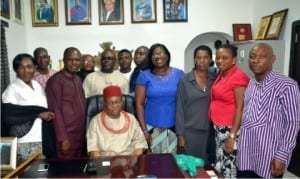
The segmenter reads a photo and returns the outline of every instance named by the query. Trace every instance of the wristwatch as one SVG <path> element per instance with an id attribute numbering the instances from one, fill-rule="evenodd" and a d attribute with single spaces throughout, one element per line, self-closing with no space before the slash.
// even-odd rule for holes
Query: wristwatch
<path id="1" fill-rule="evenodd" d="M 233 133 L 229 133 L 229 137 L 232 139 L 235 139 L 236 137 L 237 136 Z"/>

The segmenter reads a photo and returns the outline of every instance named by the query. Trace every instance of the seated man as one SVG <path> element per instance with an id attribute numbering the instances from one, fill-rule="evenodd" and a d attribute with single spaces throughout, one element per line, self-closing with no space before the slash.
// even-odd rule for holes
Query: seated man
<path id="1" fill-rule="evenodd" d="M 94 158 L 102 156 L 127 155 L 139 155 L 143 153 L 143 150 L 148 148 L 144 135 L 136 119 L 133 115 L 122 110 L 122 95 L 120 87 L 116 86 L 109 86 L 103 89 L 103 95 L 105 103 L 105 109 L 94 117 L 91 121 L 86 135 L 87 139 L 87 150 L 91 158 Z"/>

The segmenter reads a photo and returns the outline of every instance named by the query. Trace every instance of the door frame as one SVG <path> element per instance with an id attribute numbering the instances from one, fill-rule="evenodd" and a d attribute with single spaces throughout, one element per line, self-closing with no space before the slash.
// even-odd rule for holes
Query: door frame
<path id="1" fill-rule="evenodd" d="M 295 41 L 296 37 L 296 27 L 299 26 L 300 26 L 300 20 L 299 20 L 292 22 L 292 30 L 291 43 L 290 58 L 289 73 L 289 77 L 292 77 L 294 73 L 294 69 L 295 61 L 296 60 L 295 57 L 295 53 L 296 49 L 294 48 L 296 43 Z M 299 35 L 297 40 L 299 41 L 300 39 L 300 35 Z"/>

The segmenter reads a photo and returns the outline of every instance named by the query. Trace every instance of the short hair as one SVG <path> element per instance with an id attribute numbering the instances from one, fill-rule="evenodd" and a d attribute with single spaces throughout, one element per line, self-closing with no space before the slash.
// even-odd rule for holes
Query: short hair
<path id="1" fill-rule="evenodd" d="M 217 50 L 221 48 L 229 49 L 230 50 L 233 57 L 236 57 L 237 56 L 237 52 L 238 48 L 235 46 L 231 44 L 224 44 L 220 46 Z"/>
<path id="2" fill-rule="evenodd" d="M 35 59 L 36 57 L 38 54 L 38 53 L 43 51 L 47 53 L 48 54 L 47 48 L 46 50 L 44 47 L 39 47 L 35 49 L 33 53 Z"/>
<path id="3" fill-rule="evenodd" d="M 132 54 L 131 51 L 130 51 L 127 49 L 123 49 L 119 51 L 118 54 L 118 58 L 120 54 L 125 53 L 129 53 L 131 58 L 132 58 Z"/>
<path id="4" fill-rule="evenodd" d="M 114 4 L 115 4 L 115 0 L 109 0 L 110 1 Z M 105 5 L 108 0 L 104 0 L 104 3 Z"/>
<path id="5" fill-rule="evenodd" d="M 137 47 L 135 51 L 142 48 L 143 49 L 148 53 L 149 53 L 149 48 L 147 46 L 143 45 L 138 47 Z"/>
<path id="6" fill-rule="evenodd" d="M 156 43 L 154 44 L 153 44 L 150 48 L 148 56 L 149 62 L 149 67 L 151 72 L 153 72 L 154 66 L 153 62 L 152 61 L 152 56 L 153 54 L 155 49 L 157 48 L 161 48 L 166 55 L 168 56 L 167 65 L 170 65 L 171 57 L 171 55 L 168 49 L 164 44 Z"/>
<path id="7" fill-rule="evenodd" d="M 17 55 L 16 55 L 13 60 L 13 69 L 16 73 L 18 71 L 16 70 L 20 67 L 21 61 L 25 58 L 26 58 L 30 60 L 31 60 L 34 65 L 37 65 L 32 55 L 26 53 L 22 53 Z"/>
<path id="8" fill-rule="evenodd" d="M 100 61 L 104 56 L 104 54 L 108 53 L 106 52 L 111 52 L 113 55 L 114 59 L 116 59 L 115 51 L 111 49 L 106 49 L 101 53 L 101 56 Z"/>
<path id="9" fill-rule="evenodd" d="M 208 53 L 210 58 L 212 58 L 212 52 L 211 48 L 205 45 L 201 45 L 197 47 L 196 48 L 194 51 L 194 60 L 196 57 L 197 51 L 201 50 L 206 51 L 208 52 L 206 53 Z"/>
<path id="10" fill-rule="evenodd" d="M 81 56 L 81 52 L 79 51 L 80 50 L 75 47 L 69 47 L 65 49 L 63 57 L 64 61 L 66 59 L 68 54 L 73 51 L 76 51 L 80 53 Z"/>

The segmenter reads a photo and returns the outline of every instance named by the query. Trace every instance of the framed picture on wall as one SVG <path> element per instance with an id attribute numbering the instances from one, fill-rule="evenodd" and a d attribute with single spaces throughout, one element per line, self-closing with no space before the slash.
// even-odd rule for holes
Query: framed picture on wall
<path id="1" fill-rule="evenodd" d="M 234 41 L 238 42 L 241 41 L 245 41 L 252 40 L 251 24 L 233 24 L 233 33 Z"/>
<path id="2" fill-rule="evenodd" d="M 23 24 L 24 22 L 24 11 L 23 0 L 12 0 L 12 19 L 17 22 Z"/>
<path id="3" fill-rule="evenodd" d="M 187 0 L 163 0 L 163 10 L 164 22 L 187 22 L 188 18 L 187 14 L 188 10 Z"/>
<path id="4" fill-rule="evenodd" d="M 17 148 L 17 138 L 15 137 L 1 137 L 0 149 L 1 153 L 1 170 L 11 170 L 16 169 Z"/>
<path id="5" fill-rule="evenodd" d="M 9 19 L 10 19 L 10 6 L 11 8 L 10 4 L 10 0 L 1 0 L 1 16 L 6 18 Z"/>
<path id="6" fill-rule="evenodd" d="M 66 23 L 68 25 L 86 25 L 91 24 L 91 0 L 65 0 L 65 5 Z"/>
<path id="7" fill-rule="evenodd" d="M 132 23 L 152 23 L 157 21 L 156 18 L 157 18 L 156 11 L 156 0 L 131 0 L 131 19 Z"/>
<path id="8" fill-rule="evenodd" d="M 260 40 L 265 39 L 266 34 L 269 27 L 270 22 L 272 17 L 273 16 L 270 15 L 262 17 L 258 26 L 257 29 L 255 37 L 256 40 Z"/>
<path id="9" fill-rule="evenodd" d="M 57 0 L 31 0 L 31 6 L 32 26 L 35 27 L 41 27 L 54 26 L 58 26 L 58 13 Z"/>
<path id="10" fill-rule="evenodd" d="M 124 24 L 124 11 L 123 0 L 98 0 L 99 18 L 99 24 L 102 25 L 109 25 Z"/>
<path id="11" fill-rule="evenodd" d="M 286 9 L 276 12 L 272 15 L 272 19 L 270 23 L 270 26 L 266 35 L 266 39 L 278 39 L 279 35 L 280 35 L 281 29 L 288 12 L 288 9 Z"/>

